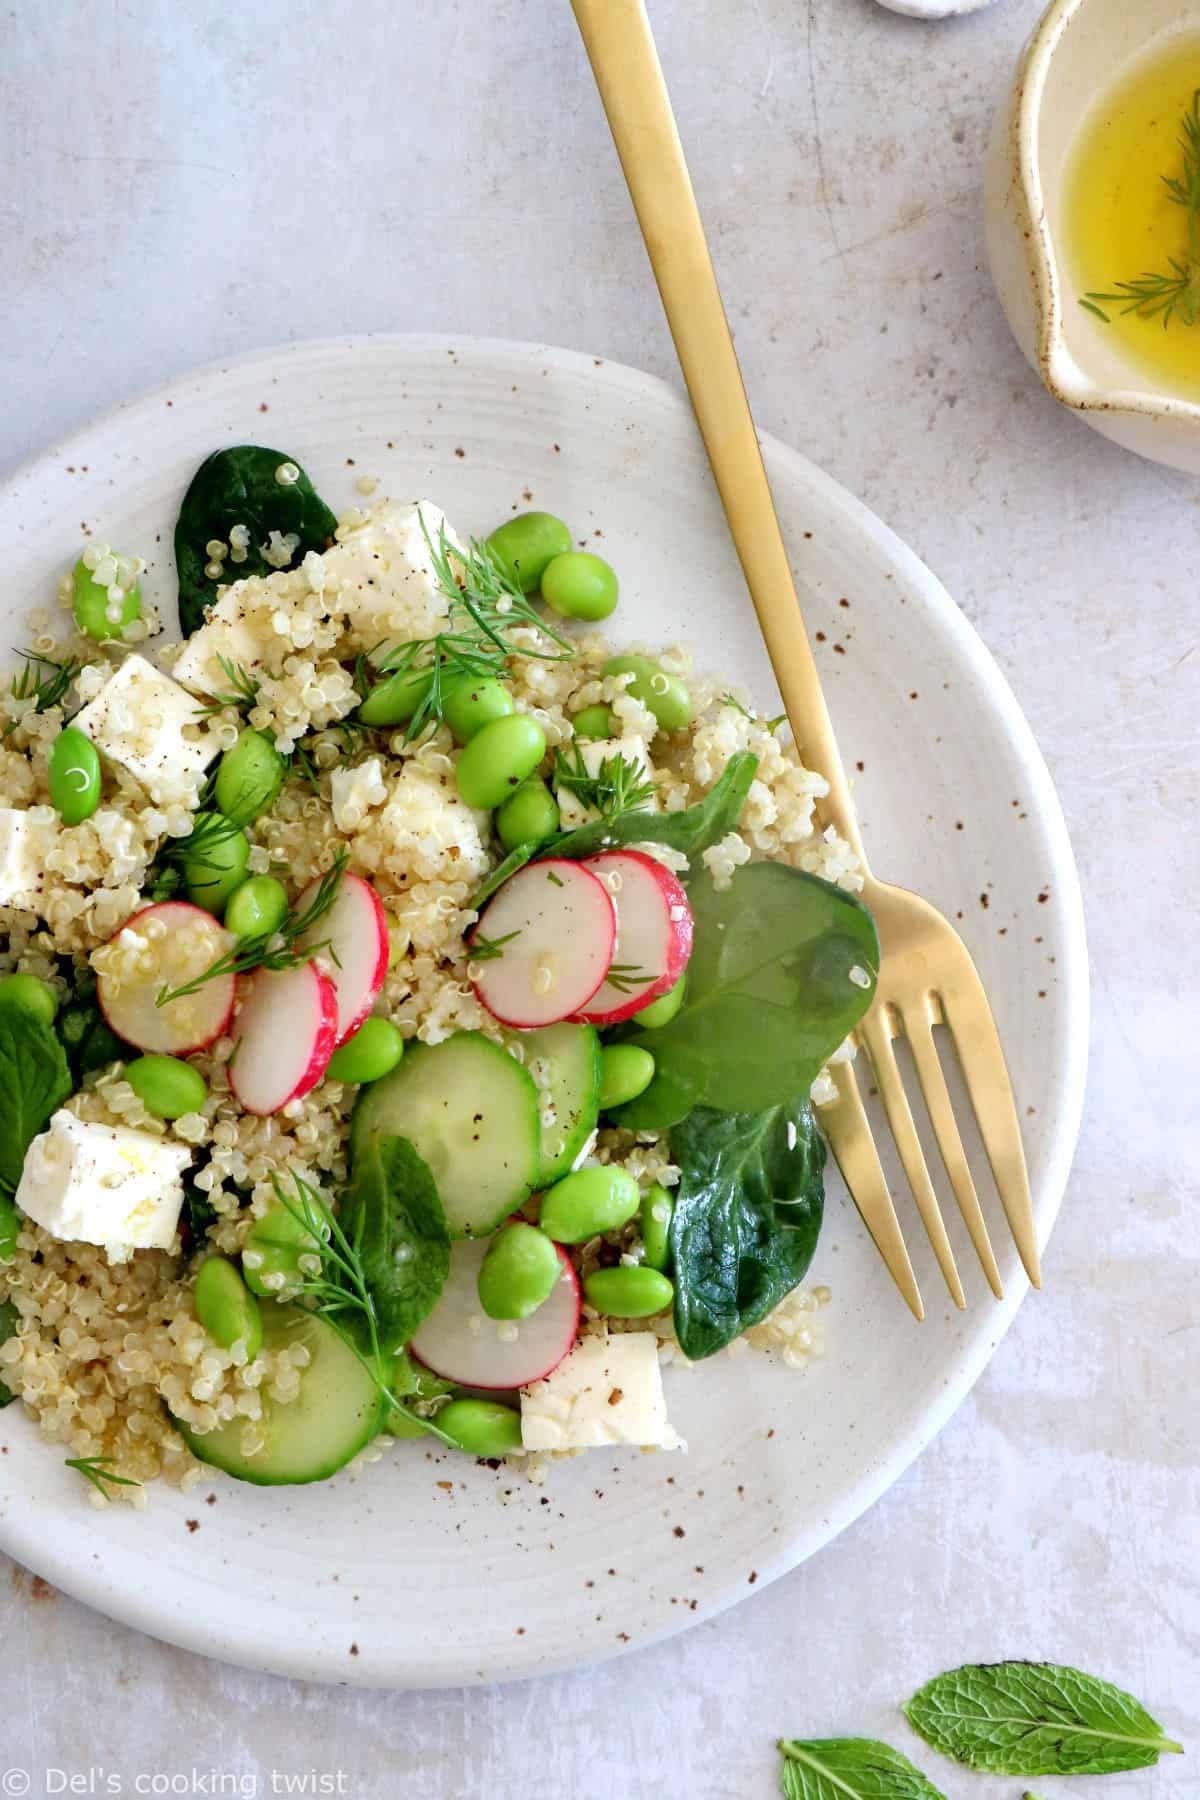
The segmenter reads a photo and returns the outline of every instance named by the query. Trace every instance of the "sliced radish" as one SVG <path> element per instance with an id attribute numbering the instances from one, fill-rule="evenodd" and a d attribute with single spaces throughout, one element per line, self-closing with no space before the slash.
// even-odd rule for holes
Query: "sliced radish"
<path id="1" fill-rule="evenodd" d="M 319 961 L 313 961 L 280 971 L 258 969 L 247 981 L 231 1029 L 238 1042 L 228 1070 L 231 1089 L 245 1111 L 266 1116 L 308 1092 L 323 1076 L 335 1046 L 338 1008 L 334 983 Z"/>
<path id="2" fill-rule="evenodd" d="M 387 974 L 390 950 L 386 916 L 375 890 L 358 875 L 343 874 L 333 904 L 299 941 L 300 947 L 328 945 L 326 954 L 338 1001 L 337 1044 L 343 1043 L 366 1020 Z M 320 880 L 313 881 L 298 898 L 295 910 L 300 917 L 317 895 Z"/>
<path id="3" fill-rule="evenodd" d="M 577 1016 L 600 987 L 612 961 L 616 927 L 616 915 L 606 887 L 583 863 L 554 858 L 532 863 L 512 876 L 491 901 L 468 946 L 474 955 L 472 977 L 478 998 L 500 1022 L 520 1028 L 539 1027 Z"/>
<path id="4" fill-rule="evenodd" d="M 613 902 L 617 920 L 617 937 L 608 978 L 575 1017 L 598 1026 L 612 1025 L 631 1017 L 673 986 L 686 967 L 692 949 L 693 921 L 686 893 L 674 875 L 654 858 L 640 851 L 612 851 L 586 859 L 583 866 L 603 882 Z"/>
<path id="5" fill-rule="evenodd" d="M 463 1239 L 452 1246 L 449 1274 L 435 1308 L 411 1339 L 410 1350 L 437 1375 L 466 1387 L 488 1390 L 508 1390 L 522 1387 L 549 1374 L 569 1352 L 575 1342 L 580 1312 L 580 1290 L 575 1270 L 560 1246 L 561 1275 L 546 1301 L 524 1321 L 496 1321 L 484 1314 L 478 1295 L 478 1274 L 491 1239 Z"/>
<path id="6" fill-rule="evenodd" d="M 205 1048 L 226 1031 L 235 1002 L 236 978 L 231 972 L 203 981 L 194 993 L 158 1005 L 162 991 L 186 986 L 200 977 L 234 946 L 235 938 L 208 912 L 183 900 L 149 905 L 133 915 L 109 943 L 95 953 L 98 1003 L 110 1028 L 118 1037 L 146 1052 L 183 1055 Z"/>

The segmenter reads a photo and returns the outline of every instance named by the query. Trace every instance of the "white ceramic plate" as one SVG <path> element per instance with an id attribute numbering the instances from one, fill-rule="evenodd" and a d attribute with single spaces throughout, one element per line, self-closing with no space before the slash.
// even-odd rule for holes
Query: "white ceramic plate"
<path id="1" fill-rule="evenodd" d="M 906 1314 L 835 1176 L 813 1278 L 831 1285 L 830 1354 L 802 1376 L 753 1353 L 667 1374 L 669 1407 L 690 1454 L 591 1453 L 556 1466 L 545 1489 L 404 1444 L 380 1462 L 307 1489 L 260 1490 L 217 1477 L 185 1497 L 162 1485 L 144 1513 L 84 1506 L 78 1480 L 12 1406 L 0 1418 L 0 1546 L 78 1598 L 160 1637 L 229 1660 L 307 1678 L 405 1686 L 491 1681 L 583 1664 L 679 1630 L 756 1591 L 848 1526 L 917 1456 L 982 1371 L 1025 1290 L 1004 1228 L 995 1231 L 1008 1298 L 993 1304 L 968 1247 L 960 1255 L 971 1307 L 953 1312 L 916 1225 L 904 1213 L 930 1315 L 920 1328 Z M 634 371 L 561 350 L 464 340 L 385 338 L 297 345 L 197 373 L 125 406 L 20 472 L 0 495 L 11 641 L 23 641 L 18 609 L 44 598 L 78 553 L 81 527 L 150 558 L 149 591 L 172 601 L 171 531 L 180 494 L 199 460 L 216 446 L 255 440 L 297 454 L 336 509 L 355 500 L 354 478 L 377 473 L 383 492 L 439 499 L 459 529 L 480 534 L 530 504 L 563 515 L 619 568 L 624 600 L 613 622 L 632 637 L 695 640 L 704 661 L 772 705 L 772 680 L 688 408 L 671 388 Z M 1081 1107 L 1088 1006 L 1082 912 L 1071 852 L 1049 776 L 1011 693 L 981 643 L 931 573 L 863 507 L 797 454 L 768 439 L 765 452 L 847 760 L 857 769 L 864 833 L 879 872 L 925 891 L 962 925 L 994 999 L 1022 1109 L 1039 1226 L 1045 1240 L 1064 1186 Z"/>

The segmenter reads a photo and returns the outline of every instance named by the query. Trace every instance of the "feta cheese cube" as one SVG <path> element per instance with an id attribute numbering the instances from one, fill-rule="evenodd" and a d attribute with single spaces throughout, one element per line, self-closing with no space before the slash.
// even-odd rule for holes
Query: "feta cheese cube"
<path id="1" fill-rule="evenodd" d="M 522 1439 L 525 1450 L 562 1450 L 620 1444 L 678 1449 L 682 1444 L 667 1420 L 656 1337 L 645 1331 L 582 1338 L 546 1379 L 521 1390 Z"/>
<path id="2" fill-rule="evenodd" d="M 229 693 L 233 683 L 223 662 L 252 672 L 267 665 L 274 650 L 281 656 L 288 647 L 274 631 L 270 620 L 279 603 L 269 589 L 273 578 L 249 578 L 233 583 L 209 611 L 207 622 L 188 638 L 172 667 L 173 678 L 189 690 L 208 695 Z"/>
<path id="3" fill-rule="evenodd" d="M 362 763 L 350 768 L 336 768 L 331 775 L 331 807 L 335 823 L 340 831 L 349 833 L 361 825 L 372 807 L 384 804 L 388 796 L 388 789 L 383 777 L 382 764 L 378 757 L 368 757 Z"/>
<path id="4" fill-rule="evenodd" d="M 320 560 L 324 566 L 325 588 L 332 607 L 344 614 L 352 648 L 370 650 L 385 640 L 393 643 L 434 636 L 447 622 L 448 599 L 436 579 L 425 531 L 436 546 L 443 528 L 451 542 L 456 541 L 443 512 L 431 501 L 405 505 L 383 501 L 366 515 L 362 523 L 340 532 L 338 541 Z"/>
<path id="5" fill-rule="evenodd" d="M 0 807 L 0 904 L 36 911 L 41 897 L 45 873 L 45 858 L 57 833 L 57 819 L 51 808 L 39 807 L 27 810 Z"/>
<path id="6" fill-rule="evenodd" d="M 133 1249 L 170 1247 L 175 1237 L 184 1195 L 182 1175 L 193 1159 L 189 1149 L 141 1131 L 83 1121 L 64 1108 L 52 1115 L 47 1130 L 35 1138 L 28 1149 L 15 1198 L 18 1208 L 57 1239 L 104 1245 L 111 1263 L 127 1260 Z"/>
<path id="7" fill-rule="evenodd" d="M 125 769 L 158 804 L 194 804 L 207 767 L 218 749 L 207 729 L 201 729 L 194 698 L 176 682 L 137 654 L 128 656 L 110 677 L 103 689 L 71 722 L 92 741 L 103 757 Z"/>
<path id="8" fill-rule="evenodd" d="M 641 780 L 652 780 L 654 776 L 646 741 L 638 735 L 628 735 L 617 738 L 584 741 L 576 740 L 568 760 L 574 761 L 574 750 L 578 750 L 589 775 L 597 777 L 604 762 L 619 757 L 634 764 Z M 563 829 L 572 829 L 598 816 L 596 809 L 584 803 L 566 786 L 555 787 Z M 656 808 L 656 799 L 646 801 L 647 808 Z"/>

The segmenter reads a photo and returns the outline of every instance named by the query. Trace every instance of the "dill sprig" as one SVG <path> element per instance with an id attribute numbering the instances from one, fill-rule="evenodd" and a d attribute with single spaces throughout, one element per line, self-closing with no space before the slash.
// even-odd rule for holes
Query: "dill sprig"
<path id="1" fill-rule="evenodd" d="M 1149 319 L 1160 317 L 1165 329 L 1176 316 L 1184 325 L 1193 326 L 1200 318 L 1200 89 L 1196 90 L 1183 120 L 1180 141 L 1183 159 L 1183 176 L 1162 176 L 1163 183 L 1173 201 L 1187 209 L 1188 250 L 1185 258 L 1167 257 L 1168 272 L 1144 272 L 1133 280 L 1115 282 L 1113 292 L 1087 292 L 1079 304 L 1106 323 L 1112 323 L 1105 306 L 1113 308 L 1119 316 L 1133 315 Z"/>
<path id="2" fill-rule="evenodd" d="M 82 669 L 82 663 L 72 658 L 60 661 L 33 651 L 23 650 L 17 652 L 26 665 L 11 679 L 10 692 L 13 698 L 22 701 L 33 699 L 32 711 L 40 713 L 62 704 L 72 684 Z M 16 719 L 8 721 L 1 736 L 8 737 L 21 721 Z M 48 674 L 40 674 L 38 670 L 49 670 Z"/>
<path id="3" fill-rule="evenodd" d="M 229 691 L 212 695 L 208 703 L 196 709 L 199 717 L 208 718 L 229 708 L 246 714 L 256 705 L 261 685 L 243 666 L 223 656 L 216 659 L 230 684 Z"/>
<path id="4" fill-rule="evenodd" d="M 409 744 L 442 719 L 450 685 L 462 679 L 477 681 L 502 676 L 509 658 L 518 656 L 547 661 L 563 661 L 571 655 L 571 644 L 545 621 L 480 540 L 472 539 L 465 551 L 448 537 L 443 523 L 435 542 L 422 516 L 421 524 L 437 584 L 448 602 L 448 629 L 430 638 L 411 640 L 387 650 L 378 645 L 369 655 L 376 671 L 389 677 L 402 673 L 428 672 L 430 684 L 405 727 L 404 740 Z M 558 648 L 546 648 L 513 638 L 516 629 L 531 630 Z M 367 682 L 367 663 L 360 657 L 354 676 L 361 693 Z"/>
<path id="5" fill-rule="evenodd" d="M 725 692 L 720 696 L 722 704 L 732 708 L 752 722 L 758 724 L 767 731 L 773 731 L 788 721 L 786 712 L 767 719 L 761 718 L 759 714 L 741 702 L 730 692 Z"/>
<path id="6" fill-rule="evenodd" d="M 411 1411 L 394 1392 L 386 1378 L 373 1296 L 365 1273 L 359 1243 L 351 1241 L 319 1191 L 292 1170 L 290 1177 L 295 1192 L 290 1196 L 279 1176 L 271 1176 L 278 1202 L 311 1239 L 321 1263 L 320 1273 L 305 1271 L 299 1287 L 291 1290 L 289 1297 L 323 1318 L 339 1335 L 372 1378 L 384 1403 L 450 1445 L 454 1442 L 434 1424 Z M 362 1349 L 361 1336 L 366 1337 L 367 1353 Z"/>
<path id="7" fill-rule="evenodd" d="M 187 837 L 174 839 L 162 848 L 157 859 L 159 864 L 167 868 L 181 868 L 186 864 L 192 870 L 208 870 L 217 878 L 226 873 L 226 865 L 215 858 L 215 854 L 223 844 L 242 834 L 242 827 L 221 813 L 214 811 L 199 811 L 194 816 L 192 829 Z"/>
<path id="8" fill-rule="evenodd" d="M 489 938 L 477 931 L 468 944 L 469 959 L 472 962 L 483 962 L 502 959 L 504 952 L 504 946 L 520 936 L 521 932 L 519 928 L 509 933 L 494 939 Z"/>
<path id="9" fill-rule="evenodd" d="M 629 993 L 650 979 L 649 971 L 634 964 L 611 964 L 604 980 L 622 993 Z"/>
<path id="10" fill-rule="evenodd" d="M 569 758 L 560 750 L 555 750 L 553 776 L 556 787 L 567 789 L 584 805 L 593 807 L 602 818 L 611 820 L 625 813 L 643 808 L 657 791 L 657 784 L 646 776 L 644 767 L 633 759 L 618 754 L 605 757 L 593 775 L 576 743 Z"/>
<path id="11" fill-rule="evenodd" d="M 110 1497 L 105 1484 L 130 1487 L 139 1487 L 143 1485 L 140 1481 L 115 1473 L 111 1466 L 114 1460 L 110 1457 L 65 1458 L 66 1466 L 77 1471 L 106 1499 Z"/>
<path id="12" fill-rule="evenodd" d="M 303 945 L 299 942 L 327 914 L 333 903 L 348 860 L 345 852 L 339 852 L 331 868 L 324 874 L 312 899 L 301 913 L 291 909 L 277 930 L 245 936 L 196 977 L 176 988 L 162 988 L 156 1000 L 156 1006 L 161 1007 L 197 992 L 213 979 L 228 975 L 243 975 L 262 967 L 276 973 L 306 963 L 321 951 L 330 949 L 329 940 Z"/>

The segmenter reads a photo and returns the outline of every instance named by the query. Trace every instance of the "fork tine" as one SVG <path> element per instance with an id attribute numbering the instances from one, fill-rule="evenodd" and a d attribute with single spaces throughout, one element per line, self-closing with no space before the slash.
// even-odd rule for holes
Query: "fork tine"
<path id="1" fill-rule="evenodd" d="M 906 1013 L 903 1019 L 906 1037 L 912 1052 L 924 1098 L 947 1172 L 955 1193 L 961 1213 L 993 1293 L 998 1299 L 1003 1297 L 1003 1289 L 991 1242 L 956 1122 L 941 1063 L 928 1021 L 911 1019 Z"/>
<path id="2" fill-rule="evenodd" d="M 857 1033 L 868 1050 L 883 1103 L 907 1178 L 940 1268 L 956 1306 L 965 1311 L 966 1300 L 940 1209 L 917 1134 L 908 1100 L 892 1048 L 892 1037 L 883 1007 L 875 1006 Z"/>
<path id="3" fill-rule="evenodd" d="M 918 1322 L 924 1319 L 924 1306 L 851 1065 L 833 1064 L 831 1072 L 838 1088 L 839 1100 L 819 1106 L 820 1122 L 853 1200 L 891 1276 Z"/>
<path id="4" fill-rule="evenodd" d="M 960 979 L 939 989 L 942 1012 L 956 1050 L 1006 1217 L 1031 1284 L 1040 1289 L 1041 1269 L 1033 1209 L 1015 1099 L 994 1018 L 974 966 L 968 963 L 960 972 Z"/>

